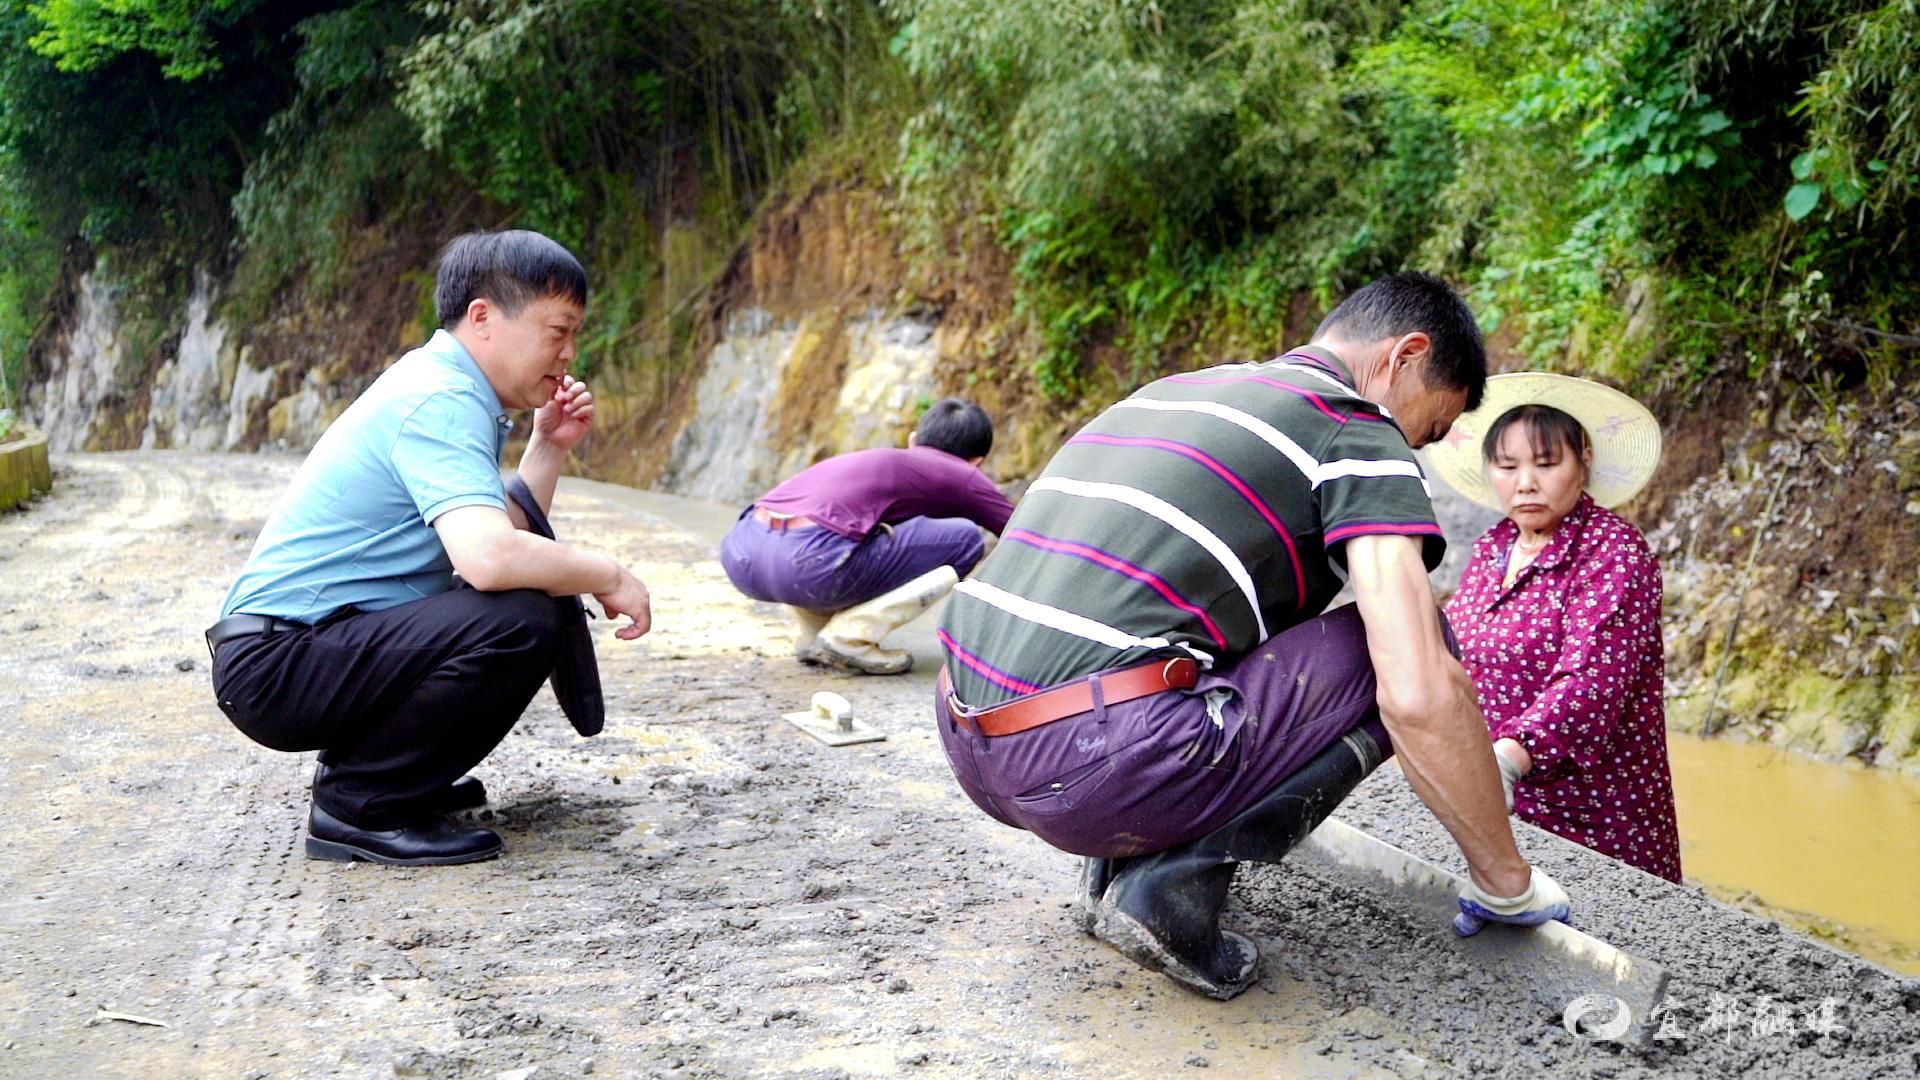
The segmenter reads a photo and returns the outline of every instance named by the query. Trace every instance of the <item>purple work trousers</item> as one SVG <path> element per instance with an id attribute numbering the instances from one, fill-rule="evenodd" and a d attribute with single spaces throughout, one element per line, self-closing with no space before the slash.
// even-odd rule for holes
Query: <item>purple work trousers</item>
<path id="1" fill-rule="evenodd" d="M 1326 746 L 1362 725 L 1387 755 L 1393 751 L 1378 715 L 1374 674 L 1358 608 L 1349 604 L 1278 634 L 1231 664 L 1202 675 L 1193 690 L 1164 692 L 1094 709 L 1019 733 L 986 737 L 956 723 L 944 698 L 935 702 L 939 735 L 961 787 L 974 802 L 999 822 L 1030 831 L 1059 849 L 1080 855 L 1113 858 L 1159 851 L 1203 836 L 1259 799 Z"/>
<path id="2" fill-rule="evenodd" d="M 723 540 L 720 549 L 722 566 L 735 587 L 750 598 L 831 613 L 873 599 L 940 566 L 952 566 L 963 579 L 984 554 L 984 544 L 979 528 L 971 520 L 916 518 L 878 529 L 862 540 L 854 540 L 817 525 L 794 529 L 775 529 L 755 519 L 749 507 Z"/>

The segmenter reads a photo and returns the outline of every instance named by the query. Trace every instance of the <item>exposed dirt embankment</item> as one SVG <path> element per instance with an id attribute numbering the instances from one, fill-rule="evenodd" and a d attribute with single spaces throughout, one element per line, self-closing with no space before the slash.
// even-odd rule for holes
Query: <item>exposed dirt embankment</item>
<path id="1" fill-rule="evenodd" d="M 666 393 L 652 400 L 622 403 L 623 429 L 603 433 L 606 464 L 591 469 L 596 477 L 644 486 L 654 483 L 666 468 L 674 437 L 692 418 L 694 390 L 708 355 L 745 316 L 798 326 L 802 346 L 781 373 L 769 417 L 772 439 L 789 443 L 815 437 L 823 457 L 831 443 L 816 437 L 834 427 L 836 398 L 848 368 L 848 324 L 861 319 L 902 317 L 933 326 L 938 392 L 964 395 L 994 414 L 1001 434 L 990 468 L 1008 478 L 1035 473 L 1063 436 L 1071 409 L 1042 399 L 1025 359 L 1031 346 L 1013 314 L 1010 262 L 985 225 L 973 219 L 951 226 L 923 246 L 942 255 L 911 253 L 886 194 L 854 181 L 821 181 L 804 190 L 775 194 L 756 218 L 754 226 L 703 301 L 689 366 Z M 831 446 L 833 452 L 860 447 Z"/>
<path id="2" fill-rule="evenodd" d="M 1819 400 L 1803 386 L 1722 385 L 1663 409 L 1668 451 L 1659 479 L 1628 511 L 1648 532 L 1665 570 L 1671 722 L 1685 729 L 1725 730 L 1810 751 L 1920 770 L 1920 598 L 1920 401 L 1908 392 L 1871 406 L 1842 399 Z"/>
<path id="3" fill-rule="evenodd" d="M 254 311 L 233 302 L 228 282 L 204 272 L 174 275 L 176 279 L 127 278 L 106 265 L 70 260 L 44 330 L 32 343 L 24 404 L 53 436 L 57 450 L 185 447 L 250 451 L 271 445 L 305 448 L 403 350 L 424 340 L 431 323 L 431 263 L 437 244 L 431 222 L 412 222 L 365 230 L 353 238 L 353 251 L 341 257 L 353 268 L 339 288 L 323 296 L 302 282 L 280 291 Z"/>
<path id="4" fill-rule="evenodd" d="M 309 442 L 403 351 L 423 342 L 432 329 L 432 261 L 440 243 L 427 223 L 407 223 L 360 235 L 355 255 L 345 256 L 354 268 L 340 294 L 320 301 L 303 287 L 286 291 L 258 323 L 234 325 L 245 363 L 272 374 L 273 387 L 248 406 L 243 447 L 250 450 L 277 443 L 297 448 Z M 302 418 L 298 431 L 288 431 L 296 419 L 282 402 L 297 400 L 304 392 L 317 401 L 317 415 Z"/>

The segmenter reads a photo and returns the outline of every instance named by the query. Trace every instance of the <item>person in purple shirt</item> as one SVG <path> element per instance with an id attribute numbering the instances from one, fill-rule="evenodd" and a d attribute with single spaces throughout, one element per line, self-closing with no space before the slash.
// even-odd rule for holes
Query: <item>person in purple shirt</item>
<path id="1" fill-rule="evenodd" d="M 926 409 L 906 449 L 874 448 L 832 457 L 784 481 L 747 508 L 721 544 L 721 562 L 732 583 L 749 598 L 790 605 L 801 628 L 795 654 L 804 662 L 869 674 L 900 674 L 912 669 L 911 653 L 880 648 L 883 637 L 941 599 L 986 553 L 981 529 L 999 535 L 1013 511 L 1012 504 L 979 468 L 994 442 L 991 420 L 978 405 L 948 397 Z"/>

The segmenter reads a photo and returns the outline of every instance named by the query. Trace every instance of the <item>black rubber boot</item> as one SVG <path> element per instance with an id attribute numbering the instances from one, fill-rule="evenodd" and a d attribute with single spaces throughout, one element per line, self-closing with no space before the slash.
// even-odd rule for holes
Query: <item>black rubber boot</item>
<path id="1" fill-rule="evenodd" d="M 1093 934 L 1145 967 L 1157 970 L 1196 991 L 1223 1001 L 1238 995 L 1255 981 L 1259 956 L 1256 944 L 1247 936 L 1219 929 L 1219 919 L 1239 861 L 1277 862 L 1312 831 L 1385 758 L 1375 739 L 1358 727 L 1317 754 L 1258 801 L 1209 834 L 1175 848 L 1132 859 L 1109 882 L 1099 903 Z"/>
<path id="2" fill-rule="evenodd" d="M 1085 935 L 1094 936 L 1100 902 L 1108 886 L 1118 872 L 1130 860 L 1084 857 L 1081 873 L 1074 920 Z"/>
<path id="3" fill-rule="evenodd" d="M 1111 883 L 1100 905 L 1094 934 L 1143 967 L 1161 971 L 1191 989 L 1219 1000 L 1228 1000 L 1245 990 L 1256 979 L 1259 951 L 1251 938 L 1218 927 L 1237 864 L 1199 847 L 1197 842 L 1139 859 Z"/>

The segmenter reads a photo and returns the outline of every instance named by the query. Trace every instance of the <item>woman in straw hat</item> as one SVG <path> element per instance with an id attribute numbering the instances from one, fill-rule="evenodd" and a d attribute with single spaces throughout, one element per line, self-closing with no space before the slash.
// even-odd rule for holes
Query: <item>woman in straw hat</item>
<path id="1" fill-rule="evenodd" d="M 1545 373 L 1516 373 L 1489 378 L 1482 406 L 1459 420 L 1446 439 L 1428 449 L 1437 472 L 1462 494 L 1507 516 L 1477 541 L 1460 585 L 1445 607 L 1489 725 L 1510 805 L 1523 820 L 1669 880 L 1682 878 L 1664 722 L 1660 568 L 1637 528 L 1610 510 L 1640 491 L 1659 462 L 1661 434 L 1653 416 L 1635 400 L 1595 382 Z"/>

